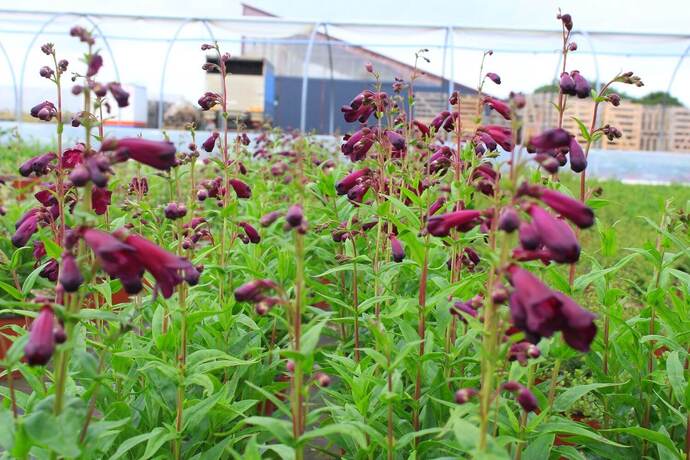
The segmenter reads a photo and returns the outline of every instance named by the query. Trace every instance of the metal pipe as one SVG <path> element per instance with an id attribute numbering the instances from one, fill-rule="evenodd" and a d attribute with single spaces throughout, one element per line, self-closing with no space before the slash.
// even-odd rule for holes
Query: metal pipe
<path id="1" fill-rule="evenodd" d="M 329 124 L 328 133 L 333 135 L 334 131 L 335 101 L 335 89 L 334 74 L 333 63 L 332 48 L 329 42 L 327 47 L 328 53 L 329 66 L 330 80 L 329 103 Z M 324 23 L 323 26 L 326 38 L 326 41 L 330 42 L 330 38 L 328 34 L 328 29 L 326 23 Z"/>
<path id="2" fill-rule="evenodd" d="M 303 63 L 303 71 L 301 95 L 300 114 L 300 130 L 304 133 L 306 130 L 306 119 L 307 99 L 309 71 L 309 64 L 313 47 L 313 43 L 318 29 L 321 23 L 315 23 L 312 31 L 310 37 Z"/>
<path id="3" fill-rule="evenodd" d="M 4 56 L 11 75 L 14 95 L 15 111 L 15 121 L 19 122 L 19 118 L 16 116 L 22 112 L 16 109 L 20 108 L 19 95 L 16 76 L 14 70 L 11 60 L 5 48 L 0 41 L 0 50 Z"/>

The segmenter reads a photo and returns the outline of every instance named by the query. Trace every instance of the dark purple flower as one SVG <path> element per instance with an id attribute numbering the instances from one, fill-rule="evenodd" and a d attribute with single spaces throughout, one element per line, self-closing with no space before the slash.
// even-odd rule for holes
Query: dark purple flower
<path id="1" fill-rule="evenodd" d="M 575 71 L 570 72 L 575 84 L 575 93 L 578 98 L 586 98 L 590 96 L 591 88 L 589 82 L 585 78 L 581 76 L 580 72 L 575 70 Z"/>
<path id="2" fill-rule="evenodd" d="M 573 231 L 565 221 L 558 219 L 537 205 L 531 205 L 529 208 L 529 213 L 532 218 L 532 223 L 539 235 L 541 241 L 551 252 L 554 261 L 561 263 L 575 263 L 579 259 L 580 251 L 580 246 Z"/>
<path id="3" fill-rule="evenodd" d="M 519 228 L 520 224 L 520 219 L 518 214 L 514 207 L 506 207 L 501 213 L 499 217 L 498 224 L 498 229 L 499 229 L 508 233 L 511 233 Z"/>
<path id="4" fill-rule="evenodd" d="M 538 408 L 538 402 L 536 398 L 532 392 L 526 387 L 523 387 L 518 390 L 516 400 L 526 412 L 535 412 Z"/>
<path id="5" fill-rule="evenodd" d="M 217 140 L 219 136 L 219 132 L 215 131 L 202 143 L 202 148 L 207 152 L 212 152 L 215 146 Z"/>
<path id="6" fill-rule="evenodd" d="M 211 92 L 206 92 L 203 96 L 198 99 L 198 103 L 201 108 L 205 111 L 209 110 L 218 104 L 222 103 L 222 98 L 219 94 Z"/>
<path id="7" fill-rule="evenodd" d="M 198 279 L 199 275 L 195 268 L 186 258 L 180 257 L 163 249 L 139 235 L 134 234 L 130 234 L 124 238 L 123 242 L 135 250 L 135 257 L 144 268 L 152 274 L 156 281 L 155 291 L 160 290 L 164 298 L 169 298 L 173 293 L 174 288 L 184 280 L 193 285 Z M 119 229 L 116 233 L 119 238 L 125 235 Z"/>
<path id="8" fill-rule="evenodd" d="M 355 171 L 349 174 L 336 184 L 336 191 L 338 195 L 343 195 L 345 194 L 356 185 L 361 182 L 362 179 L 370 174 L 371 170 L 368 168 L 363 168 L 363 169 Z"/>
<path id="9" fill-rule="evenodd" d="M 564 340 L 572 347 L 583 352 L 587 351 L 596 333 L 595 315 L 581 307 L 568 297 L 560 293 L 553 291 L 545 285 L 532 273 L 513 264 L 508 270 L 509 279 L 514 288 L 510 298 L 510 304 L 512 320 L 514 325 L 528 334 L 528 338 L 537 340 L 541 337 L 549 337 L 559 330 L 563 332 Z"/>
<path id="10" fill-rule="evenodd" d="M 121 84 L 117 82 L 110 82 L 107 86 L 113 97 L 120 108 L 127 107 L 129 104 L 129 92 L 123 89 Z"/>
<path id="11" fill-rule="evenodd" d="M 530 137 L 528 144 L 539 152 L 552 151 L 561 148 L 566 148 L 570 145 L 571 137 L 567 131 L 561 128 L 556 128 L 547 130 L 536 136 Z"/>
<path id="12" fill-rule="evenodd" d="M 582 148 L 577 141 L 576 137 L 572 137 L 570 141 L 569 148 L 570 165 L 572 170 L 577 173 L 579 173 L 585 170 L 587 166 L 587 160 L 585 156 Z"/>
<path id="13" fill-rule="evenodd" d="M 44 267 L 39 274 L 42 278 L 48 279 L 49 281 L 54 282 L 58 279 L 59 269 L 59 265 L 56 259 L 50 259 Z"/>
<path id="14" fill-rule="evenodd" d="M 19 171 L 23 177 L 29 177 L 33 172 L 37 178 L 48 173 L 50 164 L 57 156 L 52 151 L 44 154 L 34 157 L 26 161 L 20 166 Z"/>
<path id="15" fill-rule="evenodd" d="M 53 354 L 55 347 L 54 327 L 56 323 L 54 312 L 49 305 L 44 305 L 41 309 L 39 315 L 32 323 L 28 341 L 24 349 L 24 353 L 29 365 L 34 366 L 47 364 Z"/>
<path id="16" fill-rule="evenodd" d="M 144 272 L 144 268 L 136 256 L 134 247 L 126 244 L 108 233 L 95 229 L 87 228 L 80 231 L 87 245 L 93 250 L 97 260 L 105 272 L 109 274 L 111 277 L 120 279 L 126 292 L 130 294 L 137 294 L 142 288 L 142 283 L 141 278 Z"/>
<path id="17" fill-rule="evenodd" d="M 261 217 L 259 222 L 262 227 L 267 227 L 276 221 L 282 214 L 282 212 L 278 211 L 273 211 Z"/>
<path id="18" fill-rule="evenodd" d="M 401 243 L 395 235 L 391 234 L 389 237 L 393 259 L 396 262 L 402 262 L 405 257 L 405 252 L 403 247 Z"/>
<path id="19" fill-rule="evenodd" d="M 429 126 L 434 128 L 435 132 L 438 133 L 442 129 L 448 132 L 453 131 L 454 127 L 454 116 L 448 111 L 442 111 L 430 122 Z"/>
<path id="20" fill-rule="evenodd" d="M 386 130 L 385 133 L 394 150 L 398 150 L 402 151 L 406 148 L 405 138 L 400 134 L 394 131 Z"/>
<path id="21" fill-rule="evenodd" d="M 238 225 L 244 230 L 246 235 L 251 243 L 257 244 L 261 241 L 261 237 L 255 228 L 246 222 L 240 222 Z"/>
<path id="22" fill-rule="evenodd" d="M 519 226 L 519 239 L 522 246 L 526 249 L 530 250 L 534 250 L 538 248 L 541 244 L 541 239 L 538 231 L 535 226 L 528 222 L 521 222 Z"/>
<path id="23" fill-rule="evenodd" d="M 254 303 L 261 301 L 263 298 L 263 292 L 270 289 L 276 289 L 277 285 L 274 281 L 267 279 L 259 279 L 248 282 L 237 288 L 234 292 L 234 297 L 237 302 L 241 302 L 246 301 Z"/>
<path id="24" fill-rule="evenodd" d="M 492 109 L 499 113 L 504 119 L 509 120 L 511 119 L 511 111 L 509 106 L 504 102 L 495 98 L 488 96 L 484 96 L 484 104 L 488 105 Z"/>
<path id="25" fill-rule="evenodd" d="M 430 206 L 427 212 L 427 216 L 432 216 L 442 208 L 446 202 L 446 198 L 444 197 L 440 197 L 434 201 Z"/>
<path id="26" fill-rule="evenodd" d="M 292 228 L 299 227 L 302 223 L 304 218 L 303 209 L 300 204 L 295 204 L 288 209 L 286 216 L 286 221 Z"/>
<path id="27" fill-rule="evenodd" d="M 375 139 L 374 132 L 370 129 L 365 127 L 350 135 L 344 137 L 345 143 L 341 145 L 341 152 L 345 155 L 349 157 L 351 161 L 362 161 L 373 144 Z"/>
<path id="28" fill-rule="evenodd" d="M 572 96 L 576 95 L 575 82 L 569 73 L 563 72 L 560 77 L 559 86 L 562 93 L 568 95 Z"/>
<path id="29" fill-rule="evenodd" d="M 102 215 L 106 213 L 108 207 L 111 203 L 112 192 L 104 188 L 96 187 L 92 188 L 91 200 L 92 208 L 97 215 Z"/>
<path id="30" fill-rule="evenodd" d="M 591 208 L 590 208 L 580 201 L 570 197 L 552 189 L 541 187 L 539 190 L 538 198 L 546 204 L 552 209 L 569 220 L 582 229 L 590 227 L 594 224 L 594 214 Z"/>
<path id="31" fill-rule="evenodd" d="M 464 404 L 468 402 L 471 398 L 477 395 L 477 391 L 473 388 L 461 388 L 456 391 L 455 396 L 455 402 L 458 404 Z"/>
<path id="32" fill-rule="evenodd" d="M 87 77 L 91 77 L 95 76 L 103 65 L 103 60 L 100 54 L 91 54 L 88 64 Z"/>
<path id="33" fill-rule="evenodd" d="M 501 84 L 501 79 L 499 75 L 495 73 L 491 72 L 488 72 L 486 75 L 487 79 L 488 78 L 496 84 L 499 85 Z"/>
<path id="34" fill-rule="evenodd" d="M 38 229 L 38 222 L 40 214 L 38 209 L 33 209 L 24 214 L 24 216 L 15 224 L 16 230 L 11 239 L 13 245 L 18 248 L 25 246 L 31 237 Z"/>
<path id="35" fill-rule="evenodd" d="M 374 112 L 376 108 L 374 102 L 374 93 L 368 90 L 366 90 L 359 94 L 351 101 L 349 105 L 345 105 L 341 107 L 341 111 L 344 115 L 345 121 L 349 123 L 357 121 L 364 124 Z"/>
<path id="36" fill-rule="evenodd" d="M 492 138 L 497 144 L 501 146 L 504 150 L 509 151 L 512 149 L 512 132 L 510 128 L 505 127 L 498 125 L 487 125 L 479 128 L 478 127 L 478 131 L 486 134 Z"/>
<path id="37" fill-rule="evenodd" d="M 57 110 L 53 103 L 48 101 L 45 101 L 32 107 L 30 113 L 32 117 L 37 118 L 43 121 L 49 121 L 57 115 Z"/>
<path id="38" fill-rule="evenodd" d="M 461 210 L 437 216 L 430 216 L 427 223 L 427 229 L 431 235 L 443 237 L 449 235 L 451 229 L 458 228 L 465 231 L 468 230 L 478 223 L 478 220 L 481 214 L 479 211 L 473 210 Z"/>
<path id="39" fill-rule="evenodd" d="M 59 274 L 59 281 L 66 292 L 76 292 L 84 280 L 79 270 L 78 266 L 72 253 L 70 252 L 64 252 L 62 255 L 62 263 Z"/>
<path id="40" fill-rule="evenodd" d="M 229 184 L 233 189 L 239 199 L 248 199 L 252 196 L 250 187 L 244 182 L 238 179 L 229 179 Z"/>
<path id="41" fill-rule="evenodd" d="M 122 138 L 124 139 L 106 141 L 102 147 L 103 150 L 117 150 L 127 154 L 131 159 L 160 170 L 167 170 L 176 165 L 177 161 L 175 157 L 176 151 L 175 145 L 171 142 L 165 141 L 156 141 L 139 138 Z"/>

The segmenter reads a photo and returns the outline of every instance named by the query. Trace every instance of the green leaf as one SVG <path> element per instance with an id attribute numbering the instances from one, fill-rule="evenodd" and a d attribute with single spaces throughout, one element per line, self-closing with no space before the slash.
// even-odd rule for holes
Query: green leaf
<path id="1" fill-rule="evenodd" d="M 301 436 L 298 441 L 299 444 L 304 444 L 311 440 L 335 434 L 342 436 L 348 436 L 354 440 L 358 444 L 360 448 L 364 449 L 366 446 L 366 439 L 364 434 L 354 425 L 343 423 L 338 423 L 329 425 L 309 431 Z"/>
<path id="2" fill-rule="evenodd" d="M 32 271 L 27 277 L 24 281 L 22 287 L 22 294 L 26 297 L 31 289 L 33 288 L 38 277 L 40 273 L 46 266 L 50 262 L 46 262 Z"/>
<path id="3" fill-rule="evenodd" d="M 216 406 L 225 394 L 222 390 L 211 397 L 202 400 L 196 404 L 184 410 L 183 415 L 184 422 L 183 429 L 187 429 L 190 425 L 195 426 L 201 422 L 211 409 Z"/>
<path id="4" fill-rule="evenodd" d="M 125 455 L 128 451 L 140 444 L 148 440 L 157 434 L 156 429 L 154 431 L 135 436 L 124 441 L 119 447 L 113 456 L 110 457 L 110 460 L 116 460 L 121 457 Z"/>
<path id="5" fill-rule="evenodd" d="M 687 385 L 684 374 L 684 368 L 681 362 L 678 351 L 673 351 L 667 356 L 666 367 L 667 375 L 672 388 L 675 399 L 680 403 L 686 405 L 685 396 Z"/>
<path id="6" fill-rule="evenodd" d="M 673 453 L 678 459 L 683 459 L 684 457 L 678 450 L 672 440 L 668 436 L 661 433 L 637 426 L 631 427 L 610 429 L 604 431 L 625 433 L 630 434 L 638 438 L 652 442 L 663 446 Z"/>
<path id="7" fill-rule="evenodd" d="M 176 438 L 177 434 L 174 432 L 169 431 L 161 427 L 157 427 L 152 432 L 153 436 L 149 438 L 146 447 L 143 457 L 141 457 L 142 460 L 146 460 L 154 456 L 163 445 L 164 444 L 169 441 Z"/>
<path id="8" fill-rule="evenodd" d="M 258 426 L 274 435 L 281 443 L 290 444 L 292 443 L 291 423 L 284 420 L 276 419 L 271 417 L 253 416 L 243 420 L 246 424 Z"/>
<path id="9" fill-rule="evenodd" d="M 568 410 L 575 402 L 588 393 L 597 389 L 621 385 L 625 383 L 594 383 L 592 384 L 579 385 L 570 388 L 559 395 L 555 400 L 553 404 L 553 410 L 556 412 L 563 412 Z"/>
<path id="10" fill-rule="evenodd" d="M 41 236 L 40 238 L 44 245 L 46 251 L 46 255 L 50 258 L 55 259 L 59 261 L 61 257 L 62 252 L 62 248 L 53 240 L 45 236 Z"/>
<path id="11" fill-rule="evenodd" d="M 548 433 L 546 434 L 541 434 L 529 442 L 523 453 L 524 460 L 539 460 L 548 459 L 555 437 L 554 433 Z"/>
<path id="12" fill-rule="evenodd" d="M 591 136 L 588 129 L 582 121 L 575 117 L 571 117 L 578 125 L 582 136 L 585 141 L 589 141 Z"/>
<path id="13" fill-rule="evenodd" d="M 6 292 L 17 300 L 23 300 L 24 297 L 20 291 L 6 282 L 0 281 L 0 289 L 4 290 Z"/>
<path id="14" fill-rule="evenodd" d="M 576 436 L 600 443 L 618 447 L 626 447 L 626 446 L 610 440 L 571 421 L 557 421 L 542 425 L 541 430 L 545 433 L 552 433 Z"/>
<path id="15" fill-rule="evenodd" d="M 321 332 L 327 321 L 322 321 L 312 326 L 302 335 L 301 340 L 301 352 L 306 355 L 311 354 L 317 345 L 318 344 Z"/>

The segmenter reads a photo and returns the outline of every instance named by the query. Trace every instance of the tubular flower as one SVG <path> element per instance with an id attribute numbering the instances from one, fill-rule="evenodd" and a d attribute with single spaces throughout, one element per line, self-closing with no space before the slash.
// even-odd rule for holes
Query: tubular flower
<path id="1" fill-rule="evenodd" d="M 458 117 L 456 112 L 452 114 L 448 111 L 442 111 L 431 121 L 429 126 L 434 128 L 435 132 L 438 133 L 442 129 L 448 132 L 453 131 L 454 127 L 454 120 Z"/>
<path id="2" fill-rule="evenodd" d="M 563 72 L 560 77 L 559 85 L 562 93 L 567 95 L 574 96 L 576 95 L 575 82 L 569 73 Z"/>
<path id="3" fill-rule="evenodd" d="M 578 98 L 587 98 L 590 94 L 591 89 L 589 82 L 585 78 L 581 76 L 580 72 L 575 70 L 575 71 L 570 72 L 575 84 L 575 93 Z"/>
<path id="4" fill-rule="evenodd" d="M 460 228 L 465 231 L 470 229 L 477 224 L 480 216 L 480 212 L 475 210 L 460 210 L 457 211 L 437 216 L 432 216 L 428 218 L 427 229 L 431 235 L 442 237 L 448 236 L 452 228 Z"/>
<path id="5" fill-rule="evenodd" d="M 43 121 L 49 121 L 57 115 L 57 110 L 53 103 L 48 101 L 45 101 L 31 108 L 30 113 L 32 117 L 37 118 Z"/>
<path id="6" fill-rule="evenodd" d="M 204 112 L 205 111 L 209 110 L 215 106 L 222 103 L 222 98 L 219 94 L 211 92 L 206 92 L 203 96 L 198 99 L 198 103 Z"/>
<path id="7" fill-rule="evenodd" d="M 169 298 L 173 293 L 174 288 L 184 280 L 190 285 L 194 285 L 198 280 L 199 274 L 192 264 L 185 258 L 180 257 L 165 250 L 144 238 L 135 234 L 124 235 L 124 231 L 118 230 L 115 235 L 120 238 L 124 237 L 123 242 L 135 250 L 135 257 L 144 268 L 152 274 L 156 281 L 155 291 L 160 290 L 164 298 Z"/>
<path id="8" fill-rule="evenodd" d="M 510 298 L 510 306 L 512 319 L 515 326 L 526 332 L 533 342 L 542 337 L 550 337 L 556 331 L 562 331 L 564 339 L 568 345 L 577 350 L 585 352 L 589 350 L 590 345 L 596 333 L 595 315 L 581 307 L 570 298 L 560 293 L 553 291 L 545 285 L 532 273 L 515 265 L 508 267 L 509 279 L 514 288 Z"/>
<path id="9" fill-rule="evenodd" d="M 44 305 L 41 309 L 39 315 L 32 323 L 28 341 L 25 347 L 24 352 L 28 362 L 31 366 L 44 365 L 48 363 L 55 349 L 55 339 L 54 330 L 56 322 L 55 316 L 52 308 L 48 305 Z"/>
<path id="10" fill-rule="evenodd" d="M 172 142 L 164 141 L 156 141 L 139 138 L 124 138 L 113 141 L 107 141 L 106 146 L 102 146 L 103 150 L 117 150 L 127 153 L 131 159 L 160 170 L 168 170 L 178 163 L 175 156 L 176 148 Z"/>
<path id="11" fill-rule="evenodd" d="M 394 150 L 398 150 L 401 151 L 405 150 L 406 146 L 405 139 L 402 135 L 394 131 L 386 130 L 385 133 Z"/>
<path id="12" fill-rule="evenodd" d="M 442 208 L 446 202 L 446 198 L 444 197 L 440 197 L 432 203 L 429 208 L 427 212 L 427 216 L 432 216 Z"/>
<path id="13" fill-rule="evenodd" d="M 478 131 L 486 134 L 492 138 L 500 147 L 509 152 L 512 148 L 512 132 L 510 128 L 505 127 L 498 125 L 487 125 L 479 128 L 478 127 Z"/>
<path id="14" fill-rule="evenodd" d="M 413 126 L 417 128 L 422 135 L 424 137 L 428 136 L 430 132 L 430 130 L 428 126 L 420 121 L 416 120 L 413 120 Z"/>
<path id="15" fill-rule="evenodd" d="M 34 208 L 24 214 L 15 225 L 16 230 L 11 239 L 13 245 L 18 248 L 24 246 L 38 229 L 38 224 L 41 213 L 39 209 Z"/>
<path id="16" fill-rule="evenodd" d="M 531 205 L 528 212 L 532 218 L 532 223 L 539 234 L 540 239 L 544 246 L 551 251 L 553 260 L 560 263 L 574 263 L 578 261 L 580 254 L 580 247 L 575 234 L 568 224 L 562 220 L 558 219 L 537 205 Z"/>
<path id="17" fill-rule="evenodd" d="M 258 244 L 261 240 L 260 236 L 256 229 L 247 222 L 240 222 L 238 225 L 243 229 L 246 235 L 250 242 L 254 244 Z"/>
<path id="18" fill-rule="evenodd" d="M 117 82 L 110 82 L 107 86 L 113 97 L 116 101 L 118 107 L 123 108 L 129 106 L 129 98 L 130 94 L 122 88 L 121 84 Z"/>
<path id="19" fill-rule="evenodd" d="M 489 96 L 485 96 L 483 102 L 483 103 L 487 105 L 492 109 L 499 113 L 504 119 L 509 120 L 511 119 L 511 111 L 509 106 L 504 102 L 498 99 Z"/>
<path id="20" fill-rule="evenodd" d="M 519 225 L 519 240 L 521 244 L 525 249 L 530 250 L 534 250 L 538 248 L 541 244 L 541 239 L 538 231 L 535 226 L 531 223 L 527 222 L 521 222 Z"/>
<path id="21" fill-rule="evenodd" d="M 282 214 L 282 212 L 278 211 L 273 211 L 261 217 L 259 222 L 262 227 L 267 227 L 269 226 L 277 220 Z"/>
<path id="22" fill-rule="evenodd" d="M 229 182 L 230 186 L 232 187 L 236 194 L 239 199 L 247 199 L 251 198 L 252 193 L 250 187 L 244 182 L 238 179 L 230 179 Z"/>
<path id="23" fill-rule="evenodd" d="M 516 399 L 522 408 L 527 412 L 535 412 L 538 408 L 538 402 L 536 398 L 532 392 L 526 387 L 522 387 L 517 391 L 517 395 Z"/>
<path id="24" fill-rule="evenodd" d="M 304 218 L 303 209 L 300 204 L 295 204 L 288 209 L 286 216 L 286 221 L 289 226 L 293 228 L 298 227 L 303 223 Z"/>
<path id="25" fill-rule="evenodd" d="M 270 289 L 275 289 L 279 286 L 273 281 L 268 279 L 259 279 L 248 282 L 237 288 L 234 292 L 234 297 L 237 302 L 243 302 L 245 301 L 255 303 L 261 301 L 264 297 L 263 292 Z"/>
<path id="26" fill-rule="evenodd" d="M 57 156 L 52 151 L 44 154 L 34 157 L 24 162 L 19 169 L 20 174 L 24 177 L 29 177 L 33 172 L 36 177 L 42 176 L 48 173 L 50 164 Z"/>
<path id="27" fill-rule="evenodd" d="M 361 182 L 362 179 L 370 174 L 371 170 L 368 168 L 363 168 L 363 169 L 355 171 L 349 174 L 336 184 L 335 188 L 338 195 L 343 195 L 345 194 L 356 185 Z"/>
<path id="28" fill-rule="evenodd" d="M 207 152 L 212 152 L 215 146 L 217 140 L 219 136 L 219 132 L 215 131 L 202 143 L 202 148 Z"/>
<path id="29" fill-rule="evenodd" d="M 501 79 L 499 75 L 495 73 L 491 72 L 488 72 L 486 75 L 487 79 L 488 78 L 496 84 L 499 85 L 501 84 Z"/>
<path id="30" fill-rule="evenodd" d="M 498 229 L 499 229 L 507 233 L 511 233 L 518 229 L 520 225 L 520 219 L 518 214 L 514 207 L 506 207 L 501 213 L 499 217 L 498 224 Z"/>
<path id="31" fill-rule="evenodd" d="M 571 168 L 574 172 L 579 173 L 585 170 L 587 166 L 587 160 L 585 156 L 582 148 L 577 141 L 576 137 L 572 137 L 570 141 L 569 147 L 570 163 Z"/>
<path id="32" fill-rule="evenodd" d="M 457 390 L 455 394 L 455 402 L 458 404 L 464 404 L 468 402 L 472 398 L 477 395 L 477 390 L 473 388 L 462 388 Z"/>
<path id="33" fill-rule="evenodd" d="M 346 122 L 351 123 L 357 121 L 361 123 L 366 123 L 370 116 L 375 112 L 374 95 L 373 91 L 366 90 L 359 94 L 351 101 L 349 105 L 343 105 L 340 109 L 344 116 Z"/>
<path id="34" fill-rule="evenodd" d="M 344 155 L 349 157 L 351 161 L 359 161 L 365 158 L 366 155 L 374 143 L 375 138 L 374 133 L 370 128 L 363 128 L 350 135 L 346 136 L 343 140 L 347 141 L 341 146 L 341 151 Z"/>
<path id="35" fill-rule="evenodd" d="M 594 212 L 587 206 L 578 200 L 551 189 L 540 187 L 537 197 L 552 209 L 578 226 L 583 229 L 591 227 L 594 223 Z"/>
<path id="36" fill-rule="evenodd" d="M 402 262 L 405 257 L 405 252 L 403 247 L 401 243 L 395 235 L 391 234 L 389 237 L 393 259 L 396 262 Z"/>
<path id="37" fill-rule="evenodd" d="M 536 149 L 537 152 L 551 151 L 556 149 L 569 147 L 571 139 L 570 134 L 565 130 L 561 128 L 555 128 L 543 132 L 540 134 L 529 139 L 528 145 Z"/>
<path id="38" fill-rule="evenodd" d="M 92 188 L 91 202 L 92 208 L 97 215 L 102 215 L 106 212 L 108 207 L 111 203 L 112 192 L 104 188 L 96 187 Z"/>
<path id="39" fill-rule="evenodd" d="M 105 272 L 112 277 L 120 280 L 126 292 L 130 294 L 136 294 L 143 288 L 141 278 L 144 272 L 144 268 L 135 253 L 136 249 L 129 245 L 124 243 L 108 233 L 95 229 L 87 228 L 81 230 L 81 234 L 86 244 L 93 250 L 97 260 Z"/>
<path id="40" fill-rule="evenodd" d="M 72 252 L 66 252 L 62 254 L 62 263 L 59 274 L 58 280 L 66 292 L 73 292 L 77 291 L 84 280 L 80 272 Z"/>
<path id="41" fill-rule="evenodd" d="M 103 65 L 103 59 L 101 55 L 96 53 L 91 55 L 88 64 L 87 77 L 91 77 L 95 76 Z"/>

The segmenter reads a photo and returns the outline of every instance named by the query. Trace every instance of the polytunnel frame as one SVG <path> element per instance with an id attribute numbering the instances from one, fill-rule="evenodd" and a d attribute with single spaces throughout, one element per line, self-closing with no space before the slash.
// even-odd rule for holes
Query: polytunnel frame
<path id="1" fill-rule="evenodd" d="M 4 9 L 0 12 L 20 14 L 41 14 L 50 16 L 40 27 L 33 36 L 24 54 L 18 80 L 6 48 L 0 42 L 0 51 L 3 55 L 12 76 L 15 104 L 15 117 L 18 124 L 22 123 L 26 69 L 30 52 L 47 27 L 60 17 L 73 16 L 87 20 L 100 37 L 113 62 L 113 67 L 117 80 L 121 81 L 118 65 L 107 37 L 93 17 L 112 17 L 124 19 L 135 19 L 139 18 L 169 20 L 182 22 L 169 44 L 161 77 L 161 83 L 158 119 L 158 127 L 162 129 L 162 109 L 166 67 L 172 47 L 177 40 L 184 26 L 192 22 L 201 22 L 215 42 L 214 35 L 209 25 L 210 19 L 157 16 L 147 16 L 120 14 L 97 14 L 73 12 L 56 13 L 47 11 L 27 11 Z M 383 24 L 348 22 L 316 22 L 293 20 L 288 20 L 281 18 L 263 18 L 241 17 L 239 18 L 224 18 L 220 20 L 237 21 L 260 24 L 283 23 L 306 25 L 314 24 L 307 45 L 307 50 L 303 64 L 302 87 L 300 110 L 300 128 L 306 129 L 306 111 L 309 76 L 309 64 L 318 28 L 322 26 L 328 38 L 328 25 L 360 26 L 433 27 L 429 25 L 409 24 Z M 446 26 L 438 28 L 447 30 L 443 45 L 443 61 L 440 79 L 445 80 L 446 56 L 450 50 L 450 65 L 447 91 L 450 96 L 455 85 L 455 50 L 464 48 L 455 44 L 455 31 L 467 30 L 471 31 L 476 30 L 487 31 L 491 28 L 461 27 Z M 586 54 L 591 54 L 594 62 L 596 82 L 600 86 L 598 54 L 588 31 L 578 30 L 575 34 L 582 35 L 589 45 L 590 51 Z M 666 92 L 669 94 L 681 66 L 690 52 L 689 44 L 678 60 L 669 80 Z M 331 84 L 333 87 L 333 63 L 331 51 L 331 42 L 330 37 L 325 44 L 329 47 L 329 63 Z M 663 144 L 666 137 L 663 128 L 665 123 L 666 107 L 662 104 L 661 127 L 660 132 Z M 521 29 L 500 29 L 515 32 L 546 32 L 542 30 Z M 558 53 L 558 63 L 555 78 L 556 82 L 560 73 L 562 54 Z M 683 34 L 660 34 L 666 36 L 672 36 L 682 39 L 689 39 L 690 36 Z M 615 34 L 630 35 L 622 32 L 596 32 L 610 35 Z M 328 125 L 332 132 L 333 123 L 331 118 Z"/>
<path id="2" fill-rule="evenodd" d="M 38 30 L 32 37 L 23 57 L 19 83 L 19 88 L 15 111 L 15 117 L 18 124 L 22 123 L 23 119 L 22 115 L 23 111 L 24 88 L 26 68 L 29 56 L 38 39 L 43 33 L 47 27 L 60 17 L 73 16 L 87 20 L 98 33 L 99 37 L 103 40 L 104 45 L 112 60 L 115 74 L 117 82 L 121 82 L 117 61 L 107 38 L 100 27 L 92 18 L 90 14 L 68 13 L 58 13 L 52 15 L 48 20 L 44 22 Z"/>
<path id="3" fill-rule="evenodd" d="M 178 39 L 181 32 L 186 26 L 192 23 L 201 22 L 210 36 L 209 37 L 214 43 L 218 43 L 207 19 L 188 18 L 179 25 L 171 39 L 169 41 L 166 51 L 161 72 L 161 77 L 159 93 L 157 120 L 157 129 L 164 129 L 163 123 L 164 91 L 168 62 L 174 45 Z"/>

